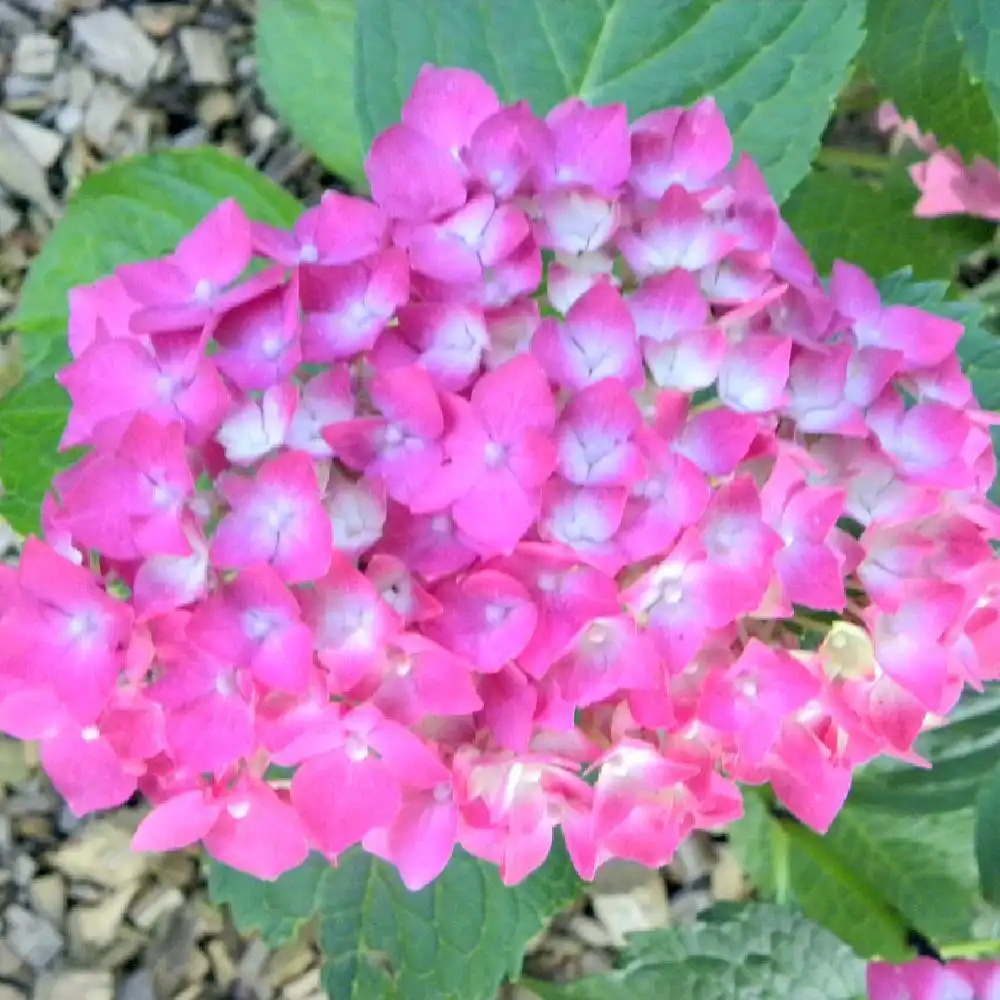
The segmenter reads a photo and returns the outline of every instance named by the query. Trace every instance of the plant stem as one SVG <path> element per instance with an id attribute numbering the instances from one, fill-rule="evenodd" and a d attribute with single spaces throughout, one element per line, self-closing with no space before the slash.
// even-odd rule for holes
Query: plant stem
<path id="1" fill-rule="evenodd" d="M 840 147 L 825 146 L 821 148 L 816 158 L 816 163 L 825 167 L 846 167 L 877 174 L 885 174 L 892 168 L 892 160 L 885 155 Z"/>
<path id="2" fill-rule="evenodd" d="M 941 955 L 946 959 L 996 957 L 1000 956 L 1000 940 L 990 939 L 988 940 L 977 940 L 947 945 L 940 948 Z"/>

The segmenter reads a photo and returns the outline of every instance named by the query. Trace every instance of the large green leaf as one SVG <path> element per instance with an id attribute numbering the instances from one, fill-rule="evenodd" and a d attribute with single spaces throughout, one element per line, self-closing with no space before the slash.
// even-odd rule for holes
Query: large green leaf
<path id="1" fill-rule="evenodd" d="M 766 897 L 789 895 L 809 917 L 831 930 L 863 956 L 879 955 L 891 961 L 904 960 L 913 955 L 912 935 L 917 934 L 936 944 L 968 939 L 979 901 L 973 843 L 973 811 L 969 809 L 942 814 L 904 817 L 849 802 L 826 835 L 822 837 L 779 811 L 770 809 L 762 795 L 746 795 L 746 815 L 731 828 L 732 841 L 756 887 Z"/>
<path id="2" fill-rule="evenodd" d="M 826 930 L 791 909 L 765 904 L 752 904 L 726 909 L 717 919 L 689 926 L 630 936 L 622 968 L 605 976 L 587 978 L 563 985 L 531 981 L 529 988 L 544 1000 L 760 1000 L 774 1000 L 779 996 L 803 1000 L 860 1000 L 865 994 L 865 963 Z"/>
<path id="3" fill-rule="evenodd" d="M 920 735 L 915 750 L 931 762 L 932 768 L 927 770 L 887 758 L 881 758 L 864 768 L 855 779 L 852 801 L 899 813 L 917 815 L 966 808 L 973 805 L 982 784 L 1000 760 L 1000 685 L 991 684 L 983 695 L 970 691 L 964 695 L 960 705 L 949 715 L 947 723 Z"/>
<path id="4" fill-rule="evenodd" d="M 69 464 L 75 456 L 57 451 L 69 408 L 69 398 L 53 378 L 28 377 L 0 399 L 0 473 L 4 491 L 0 498 L 0 514 L 17 530 L 27 534 L 38 525 L 42 497 L 49 487 L 53 475 Z"/>
<path id="5" fill-rule="evenodd" d="M 993 159 L 998 147 L 997 124 L 984 87 L 973 79 L 963 46 L 956 35 L 952 20 L 951 0 L 868 0 L 867 32 L 862 58 L 883 96 L 893 101 L 904 115 L 915 118 L 922 129 L 935 133 L 942 144 L 956 146 L 966 155 L 981 154 Z M 984 0 L 982 6 L 988 6 L 991 0 Z"/>
<path id="6" fill-rule="evenodd" d="M 912 215 L 917 193 L 902 164 L 897 164 L 884 178 L 868 180 L 840 170 L 814 168 L 794 191 L 783 208 L 783 216 L 811 254 L 819 269 L 826 273 L 837 258 L 857 264 L 876 277 L 909 265 L 917 279 L 953 275 L 958 261 L 990 240 L 994 227 L 985 221 L 959 215 L 930 220 Z"/>
<path id="7" fill-rule="evenodd" d="M 260 0 L 257 25 L 257 50 L 260 79 L 266 96 L 300 141 L 315 153 L 332 172 L 353 185 L 364 186 L 363 153 L 354 105 L 354 41 L 356 0 Z"/>
<path id="8" fill-rule="evenodd" d="M 975 848 L 981 887 L 984 897 L 993 904 L 1000 904 L 1000 763 L 982 780 L 976 800 Z"/>
<path id="9" fill-rule="evenodd" d="M 518 975 L 525 944 L 553 914 L 573 900 L 583 888 L 563 849 L 556 847 L 543 867 L 514 889 L 503 886 L 495 869 L 459 850 L 438 880 L 420 892 L 408 892 L 392 867 L 357 849 L 348 852 L 335 868 L 316 858 L 270 885 L 212 862 L 209 887 L 215 901 L 228 904 L 240 930 L 257 930 L 269 944 L 276 945 L 292 936 L 309 917 L 318 918 L 317 939 L 324 958 L 324 986 L 330 996 L 370 1000 L 491 1000 L 505 975 Z"/>
<path id="10" fill-rule="evenodd" d="M 949 0 L 954 28 L 964 46 L 966 59 L 973 78 L 983 82 L 992 105 L 995 118 L 1000 119 L 1000 6 L 993 0 Z"/>
<path id="11" fill-rule="evenodd" d="M 485 76 L 505 99 L 527 99 L 542 113 L 567 96 L 578 95 L 593 103 L 626 102 L 633 117 L 664 106 L 687 103 L 705 95 L 715 95 L 733 129 L 738 147 L 755 157 L 781 201 L 806 172 L 839 91 L 848 78 L 851 62 L 861 43 L 864 0 L 797 0 L 793 3 L 734 0 L 686 0 L 667 4 L 657 0 L 408 0 L 367 0 L 359 7 L 356 58 L 358 116 L 365 142 L 398 119 L 401 105 L 422 63 L 471 67 Z"/>
<path id="12" fill-rule="evenodd" d="M 215 903 L 228 906 L 237 929 L 244 934 L 257 933 L 267 945 L 276 948 L 294 938 L 302 927 L 316 916 L 317 897 L 330 865 L 321 855 L 313 854 L 304 864 L 271 882 L 262 881 L 213 860 L 207 860 L 209 894 Z"/>
<path id="13" fill-rule="evenodd" d="M 166 253 L 218 202 L 234 196 L 253 218 L 276 224 L 291 224 L 301 209 L 296 199 L 240 161 L 210 148 L 193 151 L 177 151 L 123 161 L 86 179 L 30 269 L 12 325 L 21 333 L 26 372 L 23 382 L 0 398 L 0 479 L 4 486 L 0 514 L 25 534 L 37 528 L 39 505 L 53 475 L 68 459 L 55 451 L 68 411 L 68 399 L 51 377 L 69 358 L 66 344 L 67 294 L 71 287 L 98 279 L 121 264 Z"/>

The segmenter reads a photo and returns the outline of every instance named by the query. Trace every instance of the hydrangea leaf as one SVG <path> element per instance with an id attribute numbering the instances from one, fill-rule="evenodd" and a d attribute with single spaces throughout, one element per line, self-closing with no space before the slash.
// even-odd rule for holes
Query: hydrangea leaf
<path id="1" fill-rule="evenodd" d="M 954 28 L 964 46 L 966 61 L 973 79 L 983 82 L 992 105 L 995 118 L 1000 120 L 1000 8 L 991 0 L 950 0 L 950 8 Z"/>
<path id="2" fill-rule="evenodd" d="M 214 901 L 228 904 L 240 930 L 257 930 L 270 945 L 278 945 L 295 934 L 302 923 L 312 917 L 317 919 L 317 939 L 324 958 L 324 986 L 330 996 L 369 1000 L 491 1000 L 504 977 L 518 975 L 524 947 L 552 915 L 572 901 L 583 888 L 562 847 L 556 847 L 543 867 L 515 888 L 504 888 L 495 869 L 459 850 L 441 876 L 428 887 L 415 893 L 405 889 L 394 868 L 357 849 L 348 852 L 335 868 L 317 858 L 273 883 L 263 883 L 211 861 L 209 886 Z"/>
<path id="3" fill-rule="evenodd" d="M 868 5 L 867 36 L 862 53 L 862 60 L 882 94 L 893 101 L 904 116 L 915 118 L 922 130 L 934 133 L 942 144 L 955 146 L 966 156 L 980 154 L 992 159 L 998 148 L 997 123 L 985 89 L 977 80 L 982 72 L 972 73 L 974 65 L 956 34 L 952 18 L 952 6 L 957 13 L 970 5 L 949 0 L 870 0 Z"/>
<path id="4" fill-rule="evenodd" d="M 119 265 L 168 252 L 216 203 L 234 196 L 254 219 L 288 226 L 300 212 L 298 201 L 241 161 L 209 148 L 193 151 L 177 151 L 126 160 L 86 178 L 31 268 L 11 324 L 20 332 L 25 378 L 0 398 L 0 480 L 4 485 L 0 514 L 22 533 L 37 529 L 40 503 L 53 474 L 70 460 L 55 451 L 69 408 L 69 399 L 50 377 L 69 360 L 66 343 L 67 293 L 73 286 L 95 280 Z"/>
<path id="5" fill-rule="evenodd" d="M 393 868 L 359 851 L 350 852 L 326 877 L 322 894 L 319 942 L 325 958 L 324 985 L 328 995 L 366 1000 L 491 1000 L 505 975 L 518 975 L 524 946 L 553 914 L 573 900 L 583 887 L 562 849 L 555 849 L 544 866 L 519 886 L 504 888 L 495 869 L 459 851 L 441 876 L 423 891 L 407 892 Z"/>
<path id="6" fill-rule="evenodd" d="M 994 904 L 1000 904 L 1000 766 L 995 766 L 980 784 L 976 800 L 975 848 L 982 893 L 987 900 Z"/>
<path id="7" fill-rule="evenodd" d="M 364 186 L 363 153 L 353 98 L 355 0 L 261 0 L 257 22 L 257 56 L 261 84 L 270 102 L 302 143 L 314 152 L 325 165 L 340 178 L 356 186 Z"/>
<path id="8" fill-rule="evenodd" d="M 315 916 L 317 896 L 330 863 L 318 855 L 312 855 L 303 865 L 285 874 L 273 882 L 265 882 L 213 860 L 207 862 L 209 894 L 215 903 L 227 905 L 238 930 L 245 934 L 256 932 L 267 945 L 276 948 L 294 938 L 302 926 Z"/>
<path id="9" fill-rule="evenodd" d="M 878 759 L 861 770 L 855 778 L 852 801 L 899 813 L 918 815 L 972 807 L 982 785 L 992 773 L 1000 756 L 1000 684 L 990 684 L 984 693 L 966 692 L 957 708 L 950 714 L 946 723 L 921 735 L 915 746 L 915 751 L 932 763 L 931 770 L 925 770 L 887 758 Z"/>
<path id="10" fill-rule="evenodd" d="M 27 533 L 38 525 L 41 500 L 49 486 L 52 476 L 73 461 L 75 455 L 57 451 L 69 408 L 69 398 L 52 377 L 27 377 L 0 399 L 0 470 L 4 491 L 0 498 L 0 513 L 16 530 Z"/>
<path id="11" fill-rule="evenodd" d="M 802 0 L 796 3 L 748 3 L 744 0 L 690 0 L 682 4 L 665 4 L 658 0 L 500 0 L 485 4 L 476 0 L 368 0 L 359 6 L 356 57 L 356 106 L 364 142 L 398 119 L 402 102 L 422 64 L 466 66 L 484 75 L 505 99 L 527 99 L 540 114 L 571 94 L 596 103 L 623 101 L 633 118 L 665 106 L 688 103 L 706 94 L 715 95 L 733 130 L 738 147 L 755 157 L 780 202 L 807 171 L 836 97 L 849 77 L 851 62 L 862 41 L 865 0 Z"/>
<path id="12" fill-rule="evenodd" d="M 857 1000 L 865 995 L 865 963 L 834 935 L 793 909 L 766 904 L 752 904 L 726 908 L 717 918 L 685 927 L 631 935 L 621 969 L 605 976 L 587 978 L 563 985 L 531 981 L 529 987 L 543 1000 L 703 1000 L 771 1000 L 777 993 L 801 1000 Z"/>
<path id="13" fill-rule="evenodd" d="M 979 901 L 973 844 L 973 811 L 969 809 L 925 816 L 902 816 L 848 802 L 825 837 L 815 833 L 781 810 L 770 808 L 763 795 L 746 795 L 746 816 L 730 828 L 732 842 L 753 882 L 766 899 L 780 895 L 796 902 L 805 914 L 834 933 L 864 956 L 878 955 L 893 962 L 913 957 L 915 941 L 921 937 L 935 944 L 968 939 Z"/>
<path id="14" fill-rule="evenodd" d="M 917 218 L 912 214 L 918 193 L 901 163 L 881 179 L 858 178 L 840 170 L 814 168 L 791 195 L 783 208 L 784 218 L 809 251 L 821 272 L 827 272 L 837 258 L 859 265 L 876 277 L 908 265 L 918 279 L 953 274 L 959 260 L 990 240 L 994 226 L 963 215 L 930 220 Z"/>

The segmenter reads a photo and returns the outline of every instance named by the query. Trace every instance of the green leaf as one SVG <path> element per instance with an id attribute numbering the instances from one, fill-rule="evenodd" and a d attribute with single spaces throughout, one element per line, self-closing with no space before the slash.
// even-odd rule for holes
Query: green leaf
<path id="1" fill-rule="evenodd" d="M 689 0 L 679 4 L 656 0 L 406 0 L 365 0 L 358 10 L 356 106 L 364 142 L 398 119 L 402 103 L 422 63 L 465 66 L 480 72 L 506 100 L 525 99 L 541 114 L 567 96 L 578 95 L 593 103 L 625 102 L 633 118 L 658 108 L 691 102 L 704 95 L 714 95 L 727 117 L 739 148 L 755 157 L 778 199 L 782 201 L 805 173 L 863 37 L 864 0 L 798 0 L 794 3 L 750 3 L 745 0 Z"/>
<path id="2" fill-rule="evenodd" d="M 977 154 L 993 159 L 998 147 L 997 124 L 984 87 L 974 80 L 952 21 L 951 0 L 868 0 L 867 34 L 862 59 L 883 96 L 893 101 L 904 116 L 915 118 L 921 129 L 934 133 L 942 144 L 955 146 L 966 156 Z"/>
<path id="3" fill-rule="evenodd" d="M 1000 904 L 1000 765 L 997 765 L 987 776 L 980 786 L 976 802 L 975 847 L 981 889 L 985 899 L 994 904 Z"/>
<path id="4" fill-rule="evenodd" d="M 1000 759 L 1000 684 L 990 684 L 985 693 L 966 692 L 959 705 L 949 716 L 945 724 L 922 734 L 916 742 L 915 751 L 932 763 L 931 769 L 925 770 L 888 758 L 881 758 L 863 768 L 856 777 L 852 791 L 852 802 L 875 806 L 893 812 L 916 815 L 960 809 L 972 806 L 982 784 Z"/>
<path id="5" fill-rule="evenodd" d="M 354 43 L 356 0 L 260 0 L 257 24 L 257 55 L 261 84 L 268 99 L 295 134 L 337 176 L 355 186 L 364 188 L 363 152 L 354 105 Z"/>
<path id="6" fill-rule="evenodd" d="M 68 289 L 110 273 L 117 265 L 166 253 L 209 211 L 226 197 L 235 197 L 254 219 L 281 225 L 291 224 L 301 209 L 296 199 L 239 160 L 208 148 L 195 151 L 177 151 L 127 160 L 86 178 L 30 269 L 12 325 L 21 333 L 25 378 L 14 389 L 0 397 L 0 479 L 4 486 L 0 512 L 20 532 L 36 531 L 41 501 L 54 473 L 67 465 L 70 458 L 55 451 L 68 412 L 69 400 L 51 376 L 69 360 L 66 338 Z"/>
<path id="7" fill-rule="evenodd" d="M 495 869 L 459 850 L 437 881 L 419 892 L 407 891 L 393 867 L 357 849 L 348 852 L 335 868 L 318 858 L 273 884 L 263 883 L 211 861 L 209 887 L 214 900 L 229 904 L 239 929 L 259 931 L 272 946 L 287 940 L 310 915 L 318 918 L 318 942 L 325 961 L 323 981 L 329 996 L 370 1000 L 491 1000 L 504 977 L 518 975 L 524 947 L 553 914 L 572 901 L 582 888 L 563 848 L 556 847 L 543 867 L 515 888 L 504 887 Z"/>
<path id="8" fill-rule="evenodd" d="M 528 985 L 543 1000 L 733 1000 L 772 1000 L 779 995 L 801 1000 L 857 1000 L 865 995 L 865 963 L 831 934 L 796 911 L 768 904 L 750 904 L 728 910 L 725 919 L 630 936 L 622 968 L 605 976 L 587 978 L 563 985 L 531 981 Z"/>
<path id="9" fill-rule="evenodd" d="M 746 816 L 731 827 L 732 842 L 757 890 L 769 898 L 782 891 L 801 907 L 805 914 L 839 936 L 863 956 L 879 955 L 890 961 L 902 961 L 912 956 L 911 931 L 937 944 L 968 939 L 979 901 L 973 845 L 973 814 L 971 809 L 936 815 L 904 817 L 848 802 L 826 835 L 821 836 L 787 815 L 770 809 L 759 794 L 745 796 Z"/>
<path id="10" fill-rule="evenodd" d="M 272 882 L 265 882 L 211 859 L 206 862 L 209 894 L 215 903 L 227 905 L 237 928 L 243 934 L 256 932 L 267 945 L 276 948 L 294 938 L 302 927 L 314 917 L 320 887 L 330 865 L 322 856 L 314 854 L 302 865 Z"/>
<path id="11" fill-rule="evenodd" d="M 49 487 L 53 475 L 72 462 L 74 455 L 57 451 L 69 408 L 69 400 L 62 388 L 51 378 L 37 379 L 29 377 L 0 399 L 0 470 L 4 491 L 0 498 L 0 513 L 17 531 L 28 533 L 36 528 L 39 520 L 41 498 Z"/>
<path id="12" fill-rule="evenodd" d="M 992 0 L 949 0 L 954 29 L 964 46 L 966 59 L 973 79 L 983 82 L 993 108 L 994 116 L 1000 120 L 1000 7 Z"/>
<path id="13" fill-rule="evenodd" d="M 958 261 L 990 240 L 994 227 L 985 221 L 965 216 L 951 216 L 932 220 L 915 218 L 913 211 L 918 193 L 901 163 L 880 180 L 866 180 L 839 170 L 814 168 L 791 195 L 782 210 L 785 219 L 813 257 L 819 270 L 826 273 L 838 258 L 858 265 L 877 277 L 909 265 L 918 279 L 954 274 Z"/>

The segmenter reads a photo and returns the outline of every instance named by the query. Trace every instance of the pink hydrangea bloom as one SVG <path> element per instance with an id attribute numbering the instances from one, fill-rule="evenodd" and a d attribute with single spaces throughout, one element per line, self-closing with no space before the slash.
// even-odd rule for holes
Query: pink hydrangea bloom
<path id="1" fill-rule="evenodd" d="M 912 743 L 930 716 L 949 711 L 965 684 L 994 678 L 1000 602 L 993 551 L 1000 519 L 984 497 L 995 472 L 987 425 L 954 354 L 961 326 L 916 309 L 886 304 L 861 270 L 838 262 L 828 292 L 747 158 L 735 162 L 728 128 L 713 101 L 653 113 L 630 126 L 623 106 L 592 108 L 573 98 L 540 119 L 524 103 L 506 107 L 475 73 L 424 68 L 397 124 L 376 139 L 367 162 L 373 201 L 331 193 L 287 230 L 250 223 L 232 201 L 217 208 L 166 259 L 131 265 L 71 295 L 70 364 L 59 376 L 73 403 L 63 443 L 88 453 L 56 480 L 43 510 L 44 540 L 29 540 L 18 570 L 0 570 L 0 731 L 40 741 L 42 762 L 75 811 L 112 807 L 141 790 L 155 806 L 135 837 L 137 850 L 172 850 L 200 840 L 215 857 L 263 878 L 275 878 L 315 849 L 333 860 L 356 844 L 395 865 L 411 889 L 431 882 L 459 844 L 516 883 L 544 861 L 558 827 L 582 876 L 614 857 L 660 866 L 690 831 L 726 823 L 741 814 L 740 782 L 770 782 L 787 809 L 824 831 L 845 802 L 854 769 L 881 753 L 912 759 Z M 271 780 L 269 764 L 295 768 L 292 780 Z"/>
<path id="2" fill-rule="evenodd" d="M 958 960 L 943 964 L 932 958 L 921 958 L 903 965 L 896 966 L 880 962 L 871 963 L 868 968 L 867 987 L 870 1000 L 996 1000 L 1000 995 L 1000 962 L 980 960 Z"/>
<path id="3" fill-rule="evenodd" d="M 984 157 L 976 156 L 971 163 L 966 163 L 959 152 L 952 148 L 941 149 L 934 135 L 921 132 L 917 123 L 912 119 L 903 120 L 894 106 L 887 102 L 878 109 L 877 126 L 890 136 L 892 149 L 898 150 L 909 144 L 927 155 L 926 159 L 911 166 L 908 172 L 921 194 L 913 212 L 917 217 L 928 218 L 959 214 L 965 214 L 1000 223 L 1000 167 Z"/>

